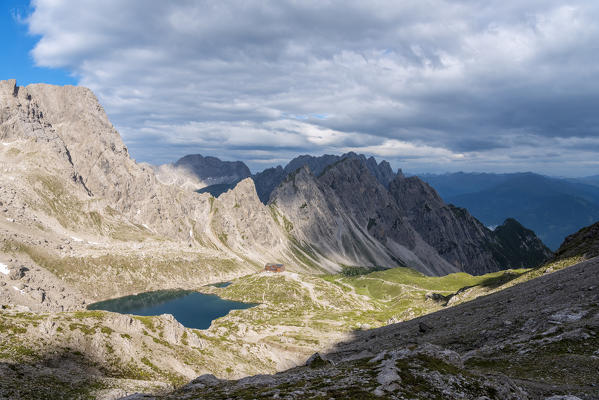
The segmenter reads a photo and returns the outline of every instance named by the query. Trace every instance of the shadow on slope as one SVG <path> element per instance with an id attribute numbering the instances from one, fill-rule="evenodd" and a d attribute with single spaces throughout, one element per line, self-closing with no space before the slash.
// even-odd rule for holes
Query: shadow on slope
<path id="1" fill-rule="evenodd" d="M 276 374 L 251 377 L 236 381 L 220 381 L 205 375 L 167 397 L 176 398 L 184 393 L 194 398 L 222 399 L 229 398 L 359 398 L 366 399 L 399 397 L 440 398 L 476 398 L 483 395 L 492 398 L 536 399 L 558 394 L 575 395 L 582 399 L 596 399 L 599 392 L 595 385 L 599 364 L 599 257 L 539 277 L 471 301 L 411 320 L 367 331 L 354 331 L 347 341 L 339 343 L 322 356 L 311 356 L 306 365 Z M 487 285 L 494 287 L 500 282 L 490 281 Z"/>
<path id="2" fill-rule="evenodd" d="M 68 351 L 63 349 L 48 350 L 47 353 L 41 355 L 35 354 L 28 348 L 16 347 L 8 354 L 3 352 L 2 358 L 17 357 L 23 359 L 19 362 L 0 362 L 0 398 L 7 399 L 54 399 L 58 400 L 67 399 L 94 399 L 98 390 L 108 389 L 108 386 L 100 376 L 100 371 L 96 368 L 97 363 L 92 359 L 81 353 Z"/>

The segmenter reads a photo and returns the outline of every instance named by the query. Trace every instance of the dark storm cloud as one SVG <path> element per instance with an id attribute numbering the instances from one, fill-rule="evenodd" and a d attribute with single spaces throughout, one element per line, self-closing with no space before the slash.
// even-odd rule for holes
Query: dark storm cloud
<path id="1" fill-rule="evenodd" d="M 246 161 L 256 170 L 301 153 L 336 153 L 352 150 L 386 157 L 398 166 L 408 163 L 413 169 L 430 170 L 478 169 L 483 170 L 536 170 L 565 174 L 586 174 L 593 167 L 599 140 L 599 65 L 597 61 L 599 4 L 583 1 L 440 1 L 246 1 L 176 1 L 170 2 L 37 0 L 28 22 L 31 32 L 42 36 L 32 53 L 38 65 L 66 68 L 74 72 L 82 84 L 95 91 L 137 159 L 156 163 L 170 161 L 190 151 Z M 559 145 L 561 157 L 551 156 Z"/>

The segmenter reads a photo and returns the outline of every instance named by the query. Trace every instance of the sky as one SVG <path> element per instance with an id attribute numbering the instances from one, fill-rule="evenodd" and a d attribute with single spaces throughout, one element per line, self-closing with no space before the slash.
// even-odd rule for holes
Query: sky
<path id="1" fill-rule="evenodd" d="M 93 89 L 136 160 L 158 164 L 173 161 L 186 154 L 197 153 L 246 162 L 253 171 L 284 163 L 299 154 L 337 154 L 353 151 L 388 160 L 392 166 L 410 172 L 439 172 L 468 171 L 501 172 L 530 171 L 559 176 L 585 176 L 599 173 L 599 2 L 590 1 L 520 0 L 440 0 L 364 1 L 302 0 L 245 1 L 45 0 L 24 1 L 4 0 L 0 31 L 4 47 L 0 60 L 0 79 L 17 78 L 19 86 L 34 82 L 82 85 Z"/>

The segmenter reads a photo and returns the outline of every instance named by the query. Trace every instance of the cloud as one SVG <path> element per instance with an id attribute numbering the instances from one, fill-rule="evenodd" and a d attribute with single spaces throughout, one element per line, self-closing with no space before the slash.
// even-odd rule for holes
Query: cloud
<path id="1" fill-rule="evenodd" d="M 570 149 L 544 163 L 537 160 L 543 154 L 556 154 L 556 147 L 599 138 L 599 51 L 598 5 L 583 0 L 567 2 L 550 0 L 510 1 L 319 1 L 190 1 L 161 2 L 104 0 L 33 0 L 34 11 L 27 19 L 31 33 L 42 36 L 31 54 L 39 66 L 66 68 L 96 93 L 137 159 L 156 163 L 170 161 L 191 151 L 247 161 L 254 169 L 304 153 L 338 153 L 351 149 L 389 158 L 397 166 L 439 170 L 495 168 L 501 170 L 538 168 L 539 172 L 589 174 L 581 166 L 592 159 L 579 159 L 579 169 L 568 160 Z M 586 156 L 597 158 L 593 152 L 580 151 Z"/>

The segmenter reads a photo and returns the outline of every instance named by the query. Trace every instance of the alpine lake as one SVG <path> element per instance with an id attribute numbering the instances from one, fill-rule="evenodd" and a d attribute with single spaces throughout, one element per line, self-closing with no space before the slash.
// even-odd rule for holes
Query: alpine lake
<path id="1" fill-rule="evenodd" d="M 208 329 L 213 320 L 227 315 L 231 310 L 252 308 L 258 304 L 240 302 L 223 299 L 216 295 L 187 290 L 161 290 L 159 291 L 147 292 L 108 300 L 90 304 L 87 308 L 91 310 L 101 310 L 143 316 L 152 316 L 164 314 L 171 314 L 185 327 L 197 329 Z M 230 283 L 225 282 L 212 285 L 218 287 L 225 287 Z"/>

